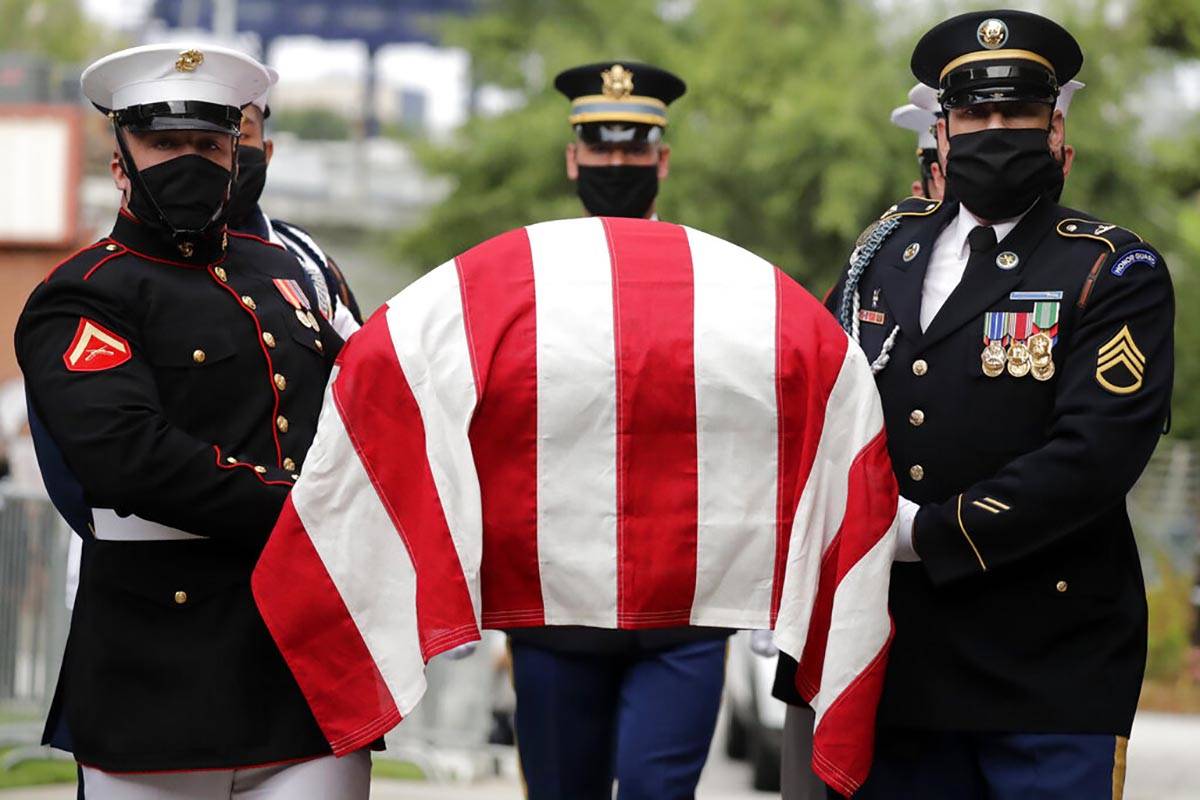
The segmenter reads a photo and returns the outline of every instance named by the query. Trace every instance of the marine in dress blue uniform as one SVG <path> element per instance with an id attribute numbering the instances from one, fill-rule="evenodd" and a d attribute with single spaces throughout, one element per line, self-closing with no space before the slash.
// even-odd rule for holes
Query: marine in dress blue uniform
<path id="1" fill-rule="evenodd" d="M 84 773 L 83 792 L 88 798 L 235 797 L 253 787 L 261 797 L 366 796 L 370 760 L 364 752 L 335 763 L 310 711 L 258 614 L 248 584 L 255 561 L 303 464 L 341 339 L 318 313 L 298 263 L 282 249 L 225 228 L 241 107 L 266 88 L 266 69 L 241 53 L 214 47 L 191 49 L 154 45 L 115 53 L 90 66 L 82 78 L 85 95 L 113 121 L 121 175 L 128 178 L 128 193 L 111 233 L 60 265 L 33 292 L 17 324 L 16 350 L 25 378 L 37 454 L 52 498 L 84 543 L 80 582 L 58 686 L 46 728 L 45 742 L 71 749 Z M 156 149 L 173 154 L 151 164 L 133 157 Z"/>
<path id="2" fill-rule="evenodd" d="M 568 626 L 510 630 L 516 709 L 516 739 L 528 797 L 532 800 L 611 800 L 615 779 L 620 800 L 692 798 L 709 750 L 723 687 L 726 640 L 731 631 L 700 628 L 624 631 Z M 662 144 L 667 105 L 685 92 L 684 82 L 665 70 L 633 62 L 607 62 L 573 68 L 558 75 L 554 85 L 573 102 L 570 120 L 576 139 L 568 148 L 568 174 L 577 179 L 581 200 L 590 214 L 606 216 L 652 216 L 660 177 L 666 176 L 666 146 Z"/>
<path id="3" fill-rule="evenodd" d="M 874 362 L 901 494 L 900 540 L 889 599 L 896 627 L 880 709 L 875 766 L 858 798 L 1119 798 L 1123 786 L 1124 755 L 1145 668 L 1147 614 L 1143 581 L 1125 502 L 1167 423 L 1173 371 L 1173 292 L 1164 257 L 1134 232 L 1057 204 L 1061 183 L 1061 116 L 1050 114 L 1061 86 L 1079 71 L 1083 56 L 1071 34 L 1044 17 L 1010 10 L 956 16 L 928 32 L 914 50 L 913 74 L 937 91 L 947 120 L 939 123 L 940 144 L 946 157 L 950 203 L 911 197 L 891 208 L 863 234 L 827 304 Z M 1045 106 L 1038 129 L 1010 123 L 1032 113 L 1029 104 Z M 962 276 L 946 284 L 957 261 Z M 981 123 L 963 131 L 964 119 Z"/>

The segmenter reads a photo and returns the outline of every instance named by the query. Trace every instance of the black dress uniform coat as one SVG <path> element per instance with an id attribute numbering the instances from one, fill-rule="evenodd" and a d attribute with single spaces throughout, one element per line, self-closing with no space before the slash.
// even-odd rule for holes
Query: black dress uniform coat
<path id="1" fill-rule="evenodd" d="M 312 441 L 330 368 L 342 341 L 318 313 L 305 325 L 295 301 L 317 307 L 305 286 L 306 277 L 294 258 L 276 246 L 237 233 L 199 246 L 186 258 L 171 242 L 123 212 L 110 236 L 60 264 L 32 294 L 17 326 L 16 343 L 51 495 L 60 506 L 81 495 L 88 515 L 131 516 L 204 538 L 146 541 L 85 538 L 81 577 L 62 670 L 45 737 L 58 745 L 68 737 L 78 761 L 110 772 L 238 767 L 315 756 L 330 752 L 258 613 L 250 589 L 250 574 Z"/>
<path id="2" fill-rule="evenodd" d="M 941 730 L 1129 734 L 1145 667 L 1147 624 L 1146 595 L 1124 497 L 1144 468 L 1167 421 L 1173 371 L 1173 290 L 1163 257 L 1132 233 L 1042 199 L 992 251 L 972 257 L 961 281 L 924 332 L 919 329 L 919 309 L 926 266 L 938 235 L 955 217 L 959 206 L 912 198 L 883 215 L 900 223 L 881 246 L 861 278 L 861 345 L 874 360 L 895 325 L 900 327 L 888 364 L 877 375 L 892 458 L 902 495 L 920 505 L 913 542 L 921 562 L 894 564 L 890 600 L 896 630 L 878 719 L 885 726 Z M 1031 312 L 1038 301 L 1059 303 L 1052 376 L 986 375 L 982 358 L 988 312 Z M 776 692 L 785 695 L 795 662 L 781 666 Z M 846 273 L 826 302 L 840 311 Z"/>

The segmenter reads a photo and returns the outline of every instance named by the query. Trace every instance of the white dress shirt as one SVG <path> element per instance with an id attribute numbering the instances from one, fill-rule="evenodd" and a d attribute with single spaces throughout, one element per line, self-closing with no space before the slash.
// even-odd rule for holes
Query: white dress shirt
<path id="1" fill-rule="evenodd" d="M 984 224 L 961 204 L 956 218 L 940 233 L 931 250 L 922 288 L 919 319 L 921 330 L 925 331 L 963 277 L 970 255 L 967 236 L 975 227 Z M 913 530 L 919 505 L 901 496 L 897 514 L 898 531 L 895 560 L 908 562 L 920 560 L 913 547 Z M 1023 215 L 995 223 L 993 227 L 999 243 L 1014 229 Z"/>

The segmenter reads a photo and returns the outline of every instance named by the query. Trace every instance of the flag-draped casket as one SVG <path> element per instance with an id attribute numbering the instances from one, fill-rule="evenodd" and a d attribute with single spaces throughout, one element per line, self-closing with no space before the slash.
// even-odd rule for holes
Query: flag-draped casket
<path id="1" fill-rule="evenodd" d="M 538 224 L 497 236 L 432 271 L 390 300 L 343 349 L 307 462 L 254 574 L 253 588 L 263 616 L 336 753 L 362 747 L 397 724 L 423 695 L 425 662 L 442 651 L 479 638 L 479 629 L 553 625 L 641 628 L 693 625 L 775 630 L 778 646 L 801 661 L 797 684 L 817 710 L 813 766 L 826 782 L 848 794 L 865 778 L 891 626 L 886 607 L 897 491 L 887 456 L 879 400 L 866 360 L 820 304 L 781 271 L 733 244 L 683 226 L 642 220 L 588 218 Z"/>

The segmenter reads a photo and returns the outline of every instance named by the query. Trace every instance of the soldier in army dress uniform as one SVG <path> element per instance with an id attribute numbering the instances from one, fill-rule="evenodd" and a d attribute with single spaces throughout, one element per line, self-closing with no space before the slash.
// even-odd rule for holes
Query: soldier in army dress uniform
<path id="1" fill-rule="evenodd" d="M 989 10 L 957 16 L 933 28 L 918 43 L 911 62 L 917 79 L 938 90 L 944 117 L 936 127 L 952 202 L 911 198 L 891 208 L 863 234 L 827 304 L 872 360 L 883 402 L 891 455 L 900 484 L 899 541 L 890 600 L 896 629 L 881 703 L 875 765 L 858 798 L 1119 798 L 1124 779 L 1124 755 L 1145 667 L 1147 621 L 1145 591 L 1124 498 L 1150 457 L 1167 420 L 1173 372 L 1173 291 L 1164 258 L 1135 233 L 1057 204 L 1063 183 L 1064 123 L 1054 104 L 1060 87 L 1076 75 L 1084 59 L 1074 38 L 1056 23 L 1035 14 Z"/>
<path id="2" fill-rule="evenodd" d="M 335 760 L 258 613 L 250 589 L 249 575 L 312 443 L 326 382 L 342 340 L 320 314 L 297 261 L 278 246 L 225 229 L 243 107 L 267 88 L 268 74 L 259 63 L 233 50 L 152 45 L 112 54 L 89 67 L 81 78 L 85 95 L 113 121 L 116 144 L 112 170 L 124 202 L 111 234 L 59 265 L 32 294 L 17 324 L 16 349 L 25 378 L 39 461 L 53 500 L 84 542 L 80 583 L 58 687 L 46 729 L 46 741 L 72 751 L 81 766 L 83 797 L 112 798 L 367 797 L 371 761 L 365 751 Z"/>

